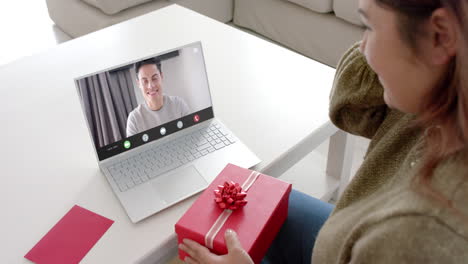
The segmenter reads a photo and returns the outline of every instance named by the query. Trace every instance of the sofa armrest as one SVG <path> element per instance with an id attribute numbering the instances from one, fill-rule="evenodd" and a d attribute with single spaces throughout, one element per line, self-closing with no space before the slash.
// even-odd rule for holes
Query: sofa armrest
<path id="1" fill-rule="evenodd" d="M 288 1 L 296 4 L 316 12 L 321 13 L 329 13 L 333 11 L 333 1 L 331 0 L 286 0 Z"/>
<path id="2" fill-rule="evenodd" d="M 123 10 L 148 2 L 149 2 L 154 0 L 81 0 L 83 1 L 90 5 L 95 7 L 99 9 L 103 12 L 108 15 L 112 15 L 118 13 Z M 153 1 L 158 1 L 159 0 L 155 0 Z"/>
<path id="3" fill-rule="evenodd" d="M 359 0 L 334 0 L 333 4 L 333 8 L 336 16 L 341 18 L 348 22 L 349 22 L 358 26 L 363 26 L 363 25 L 359 17 L 358 10 L 359 4 Z"/>

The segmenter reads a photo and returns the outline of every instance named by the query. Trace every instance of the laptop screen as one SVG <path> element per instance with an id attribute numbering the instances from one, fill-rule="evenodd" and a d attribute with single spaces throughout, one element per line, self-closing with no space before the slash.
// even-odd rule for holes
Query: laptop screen
<path id="1" fill-rule="evenodd" d="M 78 92 L 91 135 L 100 161 L 169 135 L 214 117 L 212 106 L 201 43 L 197 42 L 180 48 L 134 61 L 82 77 L 75 80 Z"/>

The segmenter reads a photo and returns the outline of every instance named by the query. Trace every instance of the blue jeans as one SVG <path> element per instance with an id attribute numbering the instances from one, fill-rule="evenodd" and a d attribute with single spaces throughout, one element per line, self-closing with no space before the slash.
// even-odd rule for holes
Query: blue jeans
<path id="1" fill-rule="evenodd" d="M 289 197 L 289 202 L 288 215 L 286 220 L 273 242 L 261 264 L 292 263 L 298 264 L 303 263 L 310 264 L 312 252 L 317 235 L 322 226 L 329 216 L 334 207 L 333 205 L 314 198 L 298 191 L 292 190 Z"/>

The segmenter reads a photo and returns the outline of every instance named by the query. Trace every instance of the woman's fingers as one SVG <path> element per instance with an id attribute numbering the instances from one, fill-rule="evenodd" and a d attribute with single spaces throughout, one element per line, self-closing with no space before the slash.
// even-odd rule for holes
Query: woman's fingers
<path id="1" fill-rule="evenodd" d="M 194 254 L 193 250 L 184 244 L 179 244 L 179 249 L 180 249 L 187 253 L 188 255 L 193 256 Z"/>
<path id="2" fill-rule="evenodd" d="M 237 249 L 243 250 L 242 245 L 241 246 L 239 239 L 238 241 L 237 235 L 233 230 L 229 229 L 225 232 L 225 240 L 228 251 L 229 252 L 230 252 L 236 249 L 239 250 Z"/>
<path id="3" fill-rule="evenodd" d="M 242 247 L 240 242 L 237 237 L 236 233 L 231 230 L 225 233 L 225 239 L 228 250 L 228 254 L 220 256 L 214 254 L 210 252 L 208 248 L 205 247 L 194 241 L 187 239 L 183 239 L 183 243 L 179 245 L 179 248 L 184 251 L 189 255 L 184 260 L 186 263 L 191 264 L 195 263 L 200 264 L 213 264 L 217 263 L 221 264 L 254 264 L 250 257 Z"/>
<path id="4" fill-rule="evenodd" d="M 232 261 L 229 263 L 244 264 L 253 264 L 252 260 L 248 254 L 243 248 L 239 240 L 235 231 L 228 229 L 225 233 L 225 239 L 226 245 L 228 249 L 228 255 L 225 255 Z"/>
<path id="5" fill-rule="evenodd" d="M 185 263 L 190 264 L 201 264 L 190 257 L 188 256 L 187 256 L 184 260 Z"/>
<path id="6" fill-rule="evenodd" d="M 199 262 L 200 263 L 209 263 L 209 259 L 212 253 L 205 247 L 201 245 L 194 241 L 188 239 L 184 239 L 182 244 L 179 245 L 179 248 L 184 251 L 190 256 L 192 260 L 196 261 L 195 263 Z"/>

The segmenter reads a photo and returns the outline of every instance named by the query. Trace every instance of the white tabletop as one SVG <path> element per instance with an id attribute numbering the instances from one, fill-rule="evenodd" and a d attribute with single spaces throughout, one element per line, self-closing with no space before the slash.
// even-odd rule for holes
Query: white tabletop
<path id="1" fill-rule="evenodd" d="M 86 256 L 81 263 L 132 263 L 156 248 L 173 233 L 173 225 L 194 200 L 192 197 L 137 224 L 132 224 L 98 168 L 93 147 L 80 106 L 73 78 L 200 40 L 203 46 L 215 113 L 263 162 L 256 168 L 261 170 L 271 165 L 305 138 L 328 122 L 328 98 L 334 74 L 334 69 L 181 7 L 174 5 L 65 43 L 43 53 L 0 67 L 1 98 L 0 111 L 2 147 L 0 153 L 2 173 L 0 240 L 0 262 L 5 263 L 29 263 L 23 257 L 73 205 L 77 204 L 115 221 L 113 225 Z"/>

